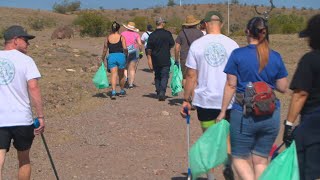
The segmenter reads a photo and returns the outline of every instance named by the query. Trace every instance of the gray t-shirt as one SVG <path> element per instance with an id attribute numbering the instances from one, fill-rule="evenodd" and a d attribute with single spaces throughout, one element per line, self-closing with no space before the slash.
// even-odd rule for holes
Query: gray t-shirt
<path id="1" fill-rule="evenodd" d="M 178 35 L 176 39 L 176 43 L 180 44 L 181 48 L 180 53 L 180 59 L 182 60 L 186 60 L 190 46 L 192 43 L 194 41 L 203 36 L 203 34 L 201 30 L 194 28 L 184 28 Z M 188 37 L 188 39 L 190 43 L 190 45 L 188 44 L 187 39 Z M 187 38 L 185 37 L 187 36 Z"/>

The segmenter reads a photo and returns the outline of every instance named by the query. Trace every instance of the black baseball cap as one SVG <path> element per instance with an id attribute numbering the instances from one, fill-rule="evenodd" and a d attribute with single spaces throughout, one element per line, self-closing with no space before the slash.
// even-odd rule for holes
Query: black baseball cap
<path id="1" fill-rule="evenodd" d="M 17 37 L 23 37 L 29 40 L 35 38 L 35 36 L 28 34 L 25 29 L 22 26 L 14 25 L 12 26 L 11 26 L 7 29 L 6 29 L 4 33 L 4 37 L 5 41 L 7 41 Z"/>
<path id="2" fill-rule="evenodd" d="M 320 36 L 319 34 L 320 32 L 320 14 L 318 14 L 314 16 L 308 21 L 307 28 L 302 31 L 299 33 L 299 37 L 303 38 L 306 37 L 315 37 Z"/>
<path id="3" fill-rule="evenodd" d="M 153 29 L 152 25 L 148 24 L 147 27 L 148 32 L 149 31 L 153 31 Z"/>

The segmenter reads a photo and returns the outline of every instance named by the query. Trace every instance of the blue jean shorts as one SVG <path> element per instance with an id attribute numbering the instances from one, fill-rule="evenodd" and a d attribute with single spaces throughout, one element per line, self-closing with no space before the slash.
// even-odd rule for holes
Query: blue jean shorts
<path id="1" fill-rule="evenodd" d="M 113 53 L 109 54 L 109 55 L 107 59 L 108 63 L 108 69 L 113 69 L 111 68 L 118 67 L 120 69 L 124 69 L 126 66 L 126 61 L 125 54 L 123 53 Z"/>
<path id="2" fill-rule="evenodd" d="M 243 116 L 243 113 L 237 110 L 232 110 L 230 116 L 230 128 L 231 148 L 232 156 L 238 158 L 247 158 L 253 154 L 263 157 L 268 157 L 269 153 L 276 138 L 279 132 L 280 126 L 280 109 L 276 109 L 272 116 L 262 117 L 247 116 Z"/>

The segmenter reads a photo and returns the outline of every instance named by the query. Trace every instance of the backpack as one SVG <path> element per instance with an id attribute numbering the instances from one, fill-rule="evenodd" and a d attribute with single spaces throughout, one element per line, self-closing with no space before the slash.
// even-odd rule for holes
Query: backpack
<path id="1" fill-rule="evenodd" d="M 254 82 L 251 91 L 251 93 L 246 92 L 251 90 L 247 88 L 243 99 L 244 115 L 265 116 L 272 115 L 276 108 L 276 103 L 275 105 L 276 100 L 276 96 L 274 92 L 270 86 L 266 83 L 262 81 L 258 81 L 260 82 Z M 248 94 L 251 94 L 248 98 L 246 95 Z"/>

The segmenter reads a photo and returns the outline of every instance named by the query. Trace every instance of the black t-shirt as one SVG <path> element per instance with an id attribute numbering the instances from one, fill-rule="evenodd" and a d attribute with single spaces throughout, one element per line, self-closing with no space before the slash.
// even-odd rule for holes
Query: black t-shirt
<path id="1" fill-rule="evenodd" d="M 303 108 L 300 114 L 309 113 L 319 108 L 320 108 L 320 51 L 318 50 L 314 50 L 304 55 L 300 61 L 297 68 L 292 81 L 290 87 L 291 90 L 295 90 L 297 89 L 305 91 L 309 93 L 309 95 Z"/>
<path id="2" fill-rule="evenodd" d="M 151 49 L 152 51 L 151 58 L 152 56 L 152 62 L 154 67 L 160 67 L 169 66 L 171 65 L 170 56 L 170 50 L 174 45 L 174 40 L 172 36 L 171 32 L 168 31 L 164 29 L 157 29 L 149 36 L 148 40 L 147 49 Z"/>

